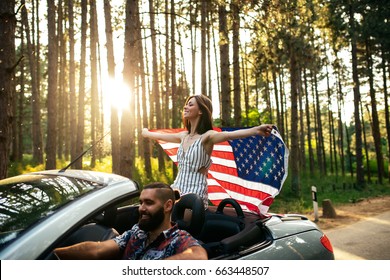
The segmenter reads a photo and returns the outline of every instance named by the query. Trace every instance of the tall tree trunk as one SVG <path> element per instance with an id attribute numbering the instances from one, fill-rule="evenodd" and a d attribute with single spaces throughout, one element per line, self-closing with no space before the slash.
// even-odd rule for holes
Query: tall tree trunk
<path id="1" fill-rule="evenodd" d="M 180 113 L 183 104 L 178 104 L 179 96 L 177 96 L 177 92 L 176 69 L 176 37 L 175 30 L 176 32 L 175 21 L 175 1 L 171 0 L 170 7 L 171 15 L 170 20 L 171 18 L 170 27 L 170 44 L 171 48 L 170 51 L 171 79 L 172 104 L 172 127 L 176 128 L 180 126 L 181 122 L 181 118 Z"/>
<path id="2" fill-rule="evenodd" d="M 279 127 L 282 137 L 287 140 L 285 140 L 287 145 L 289 144 L 289 140 L 288 133 L 289 132 L 287 123 L 288 113 L 286 109 L 286 97 L 285 90 L 283 82 L 283 75 L 284 77 L 283 69 L 278 64 L 279 70 L 279 88 L 281 104 L 281 114 L 282 118 L 281 127 Z"/>
<path id="3" fill-rule="evenodd" d="M 282 132 L 283 126 L 283 118 L 281 115 L 281 101 L 280 92 L 278 91 L 277 76 L 275 65 L 272 65 L 271 69 L 272 73 L 273 88 L 275 101 L 276 105 L 276 112 L 277 116 L 276 123 L 280 133 L 283 135 L 283 130 Z"/>
<path id="4" fill-rule="evenodd" d="M 14 10 L 15 8 L 15 0 L 8 1 L 1 1 L 0 6 L 0 50 L 0 76 L 0 134 L 0 180 L 7 177 L 9 157 L 9 149 L 11 130 L 12 109 L 11 102 L 15 89 L 14 80 L 16 63 L 15 58 L 15 41 L 16 19 Z"/>
<path id="5" fill-rule="evenodd" d="M 349 133 L 347 125 L 345 124 L 346 137 L 347 143 L 347 147 L 348 161 L 348 165 L 350 170 L 350 174 L 352 178 L 354 175 L 352 155 L 351 144 L 351 140 L 350 133 Z"/>
<path id="6" fill-rule="evenodd" d="M 221 99 L 222 126 L 231 126 L 231 94 L 230 77 L 229 42 L 229 38 L 227 22 L 227 13 L 226 8 L 222 2 L 219 7 L 219 28 L 220 40 L 219 44 L 220 48 L 220 58 L 221 80 Z"/>
<path id="7" fill-rule="evenodd" d="M 356 170 L 357 180 L 356 184 L 359 189 L 365 187 L 364 170 L 362 148 L 362 131 L 361 120 L 359 110 L 361 100 L 360 91 L 360 83 L 358 73 L 357 45 L 357 38 L 355 27 L 355 18 L 354 20 L 355 13 L 351 4 L 349 7 L 349 26 L 351 42 L 352 68 L 353 83 L 354 101 L 354 110 L 355 132 L 355 141 L 356 163 Z"/>
<path id="8" fill-rule="evenodd" d="M 306 70 L 304 72 L 304 76 L 305 92 L 304 90 L 305 98 L 306 123 L 307 141 L 308 149 L 309 165 L 310 175 L 314 177 L 314 169 L 315 171 L 314 164 L 314 156 L 312 144 L 312 132 L 311 115 L 309 97 L 309 92 L 308 87 L 309 87 L 307 79 Z"/>
<path id="9" fill-rule="evenodd" d="M 327 92 L 327 102 L 328 120 L 329 134 L 328 132 L 329 140 L 329 149 L 330 167 L 330 171 L 332 175 L 336 169 L 336 177 L 338 172 L 337 167 L 335 169 L 336 162 L 337 160 L 333 153 L 335 148 L 333 144 L 334 135 L 333 118 L 331 94 L 331 91 L 329 77 L 329 71 L 327 65 L 326 68 L 326 72 Z"/>
<path id="10" fill-rule="evenodd" d="M 140 73 L 141 86 L 142 92 L 140 98 L 141 105 L 139 107 L 142 112 L 142 126 L 145 127 L 149 127 L 148 119 L 147 104 L 146 96 L 148 91 L 147 88 L 146 73 L 148 73 L 145 66 L 144 60 L 145 54 L 143 48 L 142 40 L 137 40 L 137 42 L 139 53 L 138 52 L 140 67 Z M 151 157 L 150 140 L 147 138 L 141 136 L 143 135 L 139 135 L 138 141 L 140 148 L 139 154 L 144 157 L 144 164 L 146 175 L 150 179 L 152 176 Z M 141 29 L 138 29 L 138 38 L 142 38 Z M 142 127 L 139 127 L 139 131 L 141 131 Z"/>
<path id="11" fill-rule="evenodd" d="M 65 135 L 69 135 L 65 131 L 66 122 L 65 119 L 65 113 L 66 109 L 64 99 L 65 99 L 64 86 L 65 88 L 66 58 L 62 55 L 67 52 L 65 52 L 63 28 L 63 1 L 59 0 L 57 8 L 58 10 L 57 28 L 58 48 L 58 89 L 57 96 L 58 102 L 57 109 L 57 130 L 58 128 L 57 137 L 57 158 L 61 160 L 64 154 Z"/>
<path id="12" fill-rule="evenodd" d="M 39 164 L 43 162 L 43 143 L 41 125 L 41 113 L 40 100 L 39 87 L 37 67 L 37 59 L 35 55 L 34 47 L 31 41 L 30 27 L 26 8 L 24 4 L 25 0 L 22 0 L 22 21 L 26 35 L 27 49 L 29 61 L 29 67 L 31 79 L 31 90 L 32 98 L 31 96 L 32 118 L 32 139 L 33 157 L 33 161 Z"/>
<path id="13" fill-rule="evenodd" d="M 367 130 L 365 124 L 364 117 L 363 117 L 362 122 L 363 141 L 363 144 L 365 155 L 367 170 L 367 180 L 370 184 L 371 182 L 371 178 L 370 159 L 369 152 L 366 133 Z M 364 116 L 364 111 L 362 103 L 360 104 L 361 110 L 361 116 L 363 116 Z M 371 120 L 369 109 L 367 106 L 367 113 L 369 117 Z M 370 120 L 370 125 L 372 126 L 372 121 Z"/>
<path id="14" fill-rule="evenodd" d="M 371 47 L 371 42 L 367 38 L 366 45 L 366 51 L 367 69 L 369 76 L 369 81 L 371 105 L 372 127 L 372 133 L 374 140 L 374 144 L 376 153 L 377 169 L 377 174 L 379 183 L 382 184 L 384 175 L 384 163 L 382 151 L 381 134 L 380 129 L 379 118 L 377 108 L 376 94 L 374 84 L 373 61 Z"/>
<path id="15" fill-rule="evenodd" d="M 70 146 L 71 162 L 76 158 L 77 125 L 77 117 L 76 110 L 77 106 L 76 91 L 76 76 L 75 55 L 74 18 L 74 11 L 73 0 L 68 0 L 68 14 L 69 26 L 68 30 L 69 42 L 69 103 L 70 125 L 70 140 L 71 148 Z"/>
<path id="16" fill-rule="evenodd" d="M 209 1 L 202 0 L 201 3 L 201 94 L 208 96 L 207 84 L 207 80 L 206 75 L 207 74 L 206 67 L 206 57 L 207 51 L 206 47 L 207 41 L 206 42 L 207 34 L 208 30 L 206 26 L 207 22 L 208 5 Z"/>
<path id="17" fill-rule="evenodd" d="M 240 30 L 240 8 L 238 3 L 232 2 L 231 6 L 232 14 L 232 28 L 233 36 L 232 40 L 233 48 L 233 82 L 234 104 L 234 123 L 236 127 L 241 126 L 242 119 L 241 114 L 242 113 L 241 108 L 241 87 L 240 64 L 240 34 L 239 36 Z"/>
<path id="18" fill-rule="evenodd" d="M 48 14 L 48 90 L 47 99 L 48 109 L 47 116 L 48 120 L 47 129 L 46 158 L 46 169 L 56 169 L 56 158 L 57 136 L 57 90 L 57 73 L 58 61 L 57 44 L 58 44 L 56 32 L 56 14 L 57 14 L 54 0 L 47 0 Z"/>
<path id="19" fill-rule="evenodd" d="M 382 70 L 383 88 L 384 95 L 385 115 L 385 123 L 386 127 L 387 143 L 388 157 L 390 160 L 390 114 L 388 100 L 387 78 L 387 74 L 386 65 L 387 65 L 385 55 L 385 51 L 383 45 L 381 49 L 382 66 Z M 389 162 L 388 167 L 387 175 L 390 181 L 390 164 Z"/>
<path id="20" fill-rule="evenodd" d="M 161 109 L 159 79 L 159 73 L 158 64 L 156 36 L 155 17 L 155 13 L 153 0 L 149 0 L 150 25 L 152 34 L 151 38 L 152 44 L 152 102 L 154 109 L 155 107 L 154 113 L 155 111 L 155 119 L 157 128 L 163 128 L 163 119 Z M 159 147 L 158 157 L 159 167 L 159 171 L 163 171 L 165 168 L 165 164 L 163 152 Z"/>
<path id="21" fill-rule="evenodd" d="M 105 29 L 106 38 L 107 60 L 108 72 L 109 78 L 115 81 L 115 59 L 113 43 L 113 36 L 111 11 L 111 7 L 110 0 L 104 0 Z M 119 127 L 118 111 L 112 101 L 111 106 L 111 112 L 110 116 L 111 128 L 111 139 L 112 161 L 112 172 L 116 174 L 120 173 L 120 149 L 119 142 L 120 144 Z"/>
<path id="22" fill-rule="evenodd" d="M 298 69 L 298 65 L 296 55 L 293 47 L 290 47 L 290 67 L 291 99 L 291 162 L 291 186 L 293 194 L 299 197 L 301 194 L 300 180 L 299 171 L 299 145 L 298 122 L 298 96 L 299 92 L 298 77 L 299 76 Z"/>
<path id="23" fill-rule="evenodd" d="M 316 110 L 317 133 L 317 154 L 318 166 L 320 170 L 320 174 L 322 175 L 326 175 L 326 165 L 324 141 L 323 132 L 322 117 L 319 94 L 318 89 L 318 83 L 317 74 L 315 70 L 314 73 L 314 87 Z"/>
<path id="24" fill-rule="evenodd" d="M 241 124 L 243 126 L 249 126 L 249 80 L 249 75 L 248 62 L 246 59 L 242 59 L 241 63 L 242 65 L 241 67 L 243 80 L 243 84 L 244 102 L 245 118 L 246 122 Z M 247 45 L 245 45 L 245 49 L 244 53 L 247 53 Z"/>
<path id="25" fill-rule="evenodd" d="M 98 41 L 97 34 L 97 19 L 96 4 L 96 0 L 90 0 L 90 50 L 91 84 L 91 140 L 92 144 L 95 144 L 97 140 L 98 128 L 98 114 L 99 110 L 98 93 L 97 68 L 97 45 Z M 97 150 L 92 148 L 91 155 L 91 161 L 90 165 L 93 169 L 96 166 Z"/>
<path id="26" fill-rule="evenodd" d="M 336 78 L 337 76 L 337 83 L 338 99 L 337 103 L 338 109 L 338 125 L 339 137 L 338 139 L 339 143 L 338 147 L 339 147 L 340 156 L 340 160 L 342 176 L 343 178 L 345 175 L 345 164 L 344 143 L 344 129 L 342 115 L 342 108 L 344 108 L 344 99 L 341 82 L 341 72 L 340 74 L 341 69 L 338 68 Z"/>
<path id="27" fill-rule="evenodd" d="M 88 0 L 81 0 L 81 35 L 80 58 L 80 63 L 79 84 L 78 107 L 77 130 L 76 151 L 76 155 L 80 155 L 83 151 L 84 140 L 85 118 L 85 90 L 86 58 L 86 50 L 87 30 L 88 24 L 87 20 L 88 8 L 87 6 Z M 75 169 L 82 169 L 83 161 L 81 157 L 75 164 Z"/>
<path id="28" fill-rule="evenodd" d="M 134 99 L 134 90 L 136 71 L 137 67 L 136 62 L 138 58 L 136 44 L 137 28 L 139 28 L 138 0 L 126 0 L 126 12 L 125 35 L 124 58 L 123 79 L 129 88 L 129 107 L 122 111 L 121 126 L 121 137 L 120 144 L 121 150 L 120 173 L 122 175 L 131 178 L 133 173 L 134 167 L 135 128 Z"/>
<path id="29" fill-rule="evenodd" d="M 170 79 L 170 45 L 170 41 L 169 36 L 166 36 L 165 43 L 165 87 L 164 96 L 163 100 L 164 100 L 163 104 L 166 106 L 169 104 L 171 95 L 169 94 L 171 86 Z M 170 11 L 169 4 L 169 0 L 165 0 L 165 30 L 166 34 L 169 34 L 169 15 Z M 168 127 L 171 125 L 170 118 L 171 117 L 169 113 L 168 109 L 169 108 L 165 107 L 162 114 L 165 121 L 164 123 L 164 127 Z M 159 165 L 161 165 L 160 159 L 159 161 Z M 152 105 L 151 108 L 155 108 Z"/>
<path id="30" fill-rule="evenodd" d="M 19 79 L 20 91 L 18 95 L 16 95 L 17 103 L 17 109 L 18 115 L 14 115 L 16 119 L 15 118 L 15 123 L 17 124 L 16 128 L 17 134 L 14 133 L 15 137 L 17 138 L 16 143 L 18 146 L 16 150 L 15 156 L 15 160 L 21 162 L 23 159 L 24 146 L 23 143 L 24 128 L 23 123 L 25 107 L 24 108 L 25 96 L 25 73 L 26 69 L 24 60 L 22 60 L 19 65 L 19 69 L 20 73 Z M 25 45 L 24 28 L 23 23 L 20 27 L 21 33 L 21 41 L 20 45 L 21 55 L 26 52 Z"/>
<path id="31" fill-rule="evenodd" d="M 217 90 L 219 97 L 219 104 L 223 103 L 222 102 L 220 97 L 221 93 L 221 81 L 219 69 L 220 65 L 219 67 L 218 57 L 217 52 L 218 54 L 217 39 L 215 27 L 211 29 L 212 36 L 213 48 L 215 60 L 212 64 L 215 65 L 215 70 L 217 87 L 218 91 Z M 211 22 L 213 13 L 211 11 L 209 14 L 209 22 Z"/>

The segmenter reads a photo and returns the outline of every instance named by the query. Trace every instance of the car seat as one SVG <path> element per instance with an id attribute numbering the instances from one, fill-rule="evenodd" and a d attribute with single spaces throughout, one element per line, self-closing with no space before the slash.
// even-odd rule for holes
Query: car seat
<path id="1" fill-rule="evenodd" d="M 182 196 L 175 204 L 172 213 L 171 220 L 177 223 L 179 228 L 185 230 L 190 233 L 193 237 L 197 238 L 202 230 L 205 219 L 205 211 L 203 202 L 199 195 L 193 193 L 189 193 Z M 187 221 L 184 219 L 186 210 L 191 210 L 191 219 Z"/>

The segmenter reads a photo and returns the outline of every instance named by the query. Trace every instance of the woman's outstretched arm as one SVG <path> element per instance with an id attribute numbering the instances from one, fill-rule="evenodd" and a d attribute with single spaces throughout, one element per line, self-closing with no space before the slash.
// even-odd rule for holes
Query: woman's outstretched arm
<path id="1" fill-rule="evenodd" d="M 240 129 L 232 131 L 228 131 L 220 132 L 210 133 L 210 139 L 209 141 L 213 144 L 215 144 L 230 140 L 238 139 L 256 135 L 264 136 L 268 137 L 271 133 L 273 126 L 270 124 L 265 124 L 261 125 L 249 128 Z"/>
<path id="2" fill-rule="evenodd" d="M 168 142 L 176 143 L 180 143 L 182 139 L 187 133 L 186 131 L 183 131 L 175 133 L 166 133 L 151 131 L 149 129 L 145 128 L 143 128 L 142 132 L 142 136 L 146 138 L 149 138 L 155 140 L 160 140 Z"/>

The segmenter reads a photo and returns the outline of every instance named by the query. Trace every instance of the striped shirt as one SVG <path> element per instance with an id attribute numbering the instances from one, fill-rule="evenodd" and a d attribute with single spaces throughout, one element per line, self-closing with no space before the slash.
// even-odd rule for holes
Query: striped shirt
<path id="1" fill-rule="evenodd" d="M 181 194 L 194 193 L 198 194 L 202 199 L 207 210 L 208 205 L 207 178 L 206 171 L 204 175 L 198 171 L 204 167 L 207 171 L 213 162 L 210 157 L 205 150 L 200 137 L 193 143 L 189 146 L 187 151 L 184 151 L 183 144 L 184 138 L 181 143 L 177 151 L 178 171 L 177 177 L 171 186 L 172 187 L 180 190 Z"/>

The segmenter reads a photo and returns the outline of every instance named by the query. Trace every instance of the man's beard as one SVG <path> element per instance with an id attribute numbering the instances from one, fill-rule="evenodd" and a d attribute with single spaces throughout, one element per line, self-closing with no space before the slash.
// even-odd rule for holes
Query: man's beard
<path id="1" fill-rule="evenodd" d="M 144 231 L 152 231 L 158 228 L 162 223 L 164 219 L 164 210 L 162 206 L 156 213 L 152 214 L 146 214 L 150 217 L 146 220 L 140 219 L 139 222 L 139 228 Z M 141 218 L 142 216 L 144 214 L 141 214 Z"/>

